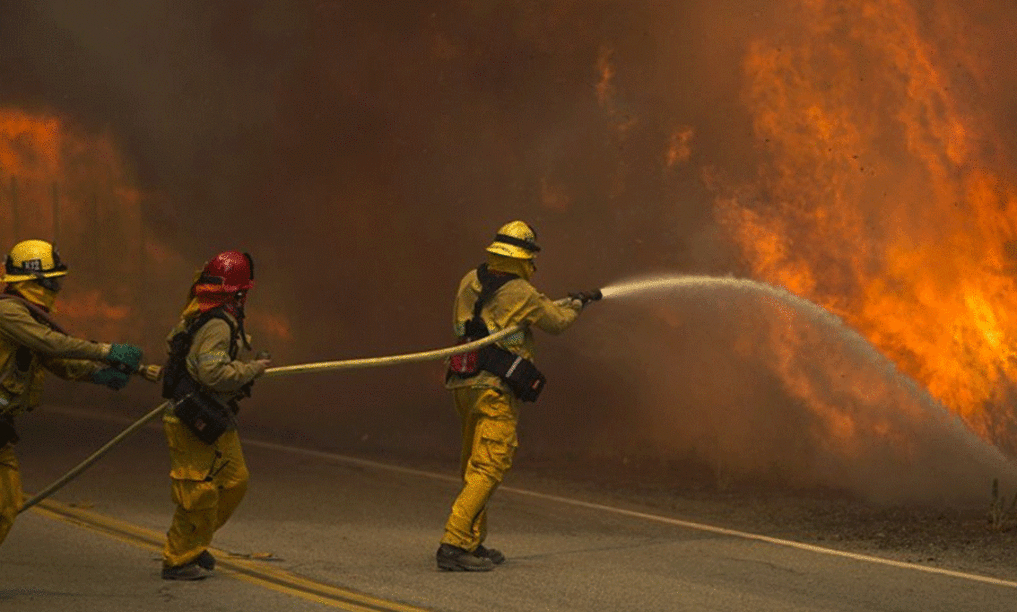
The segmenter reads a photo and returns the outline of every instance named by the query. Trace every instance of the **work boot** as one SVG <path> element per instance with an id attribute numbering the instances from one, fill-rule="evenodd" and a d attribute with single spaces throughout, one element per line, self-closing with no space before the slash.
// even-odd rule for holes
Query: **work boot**
<path id="1" fill-rule="evenodd" d="M 478 557 L 488 559 L 497 566 L 507 561 L 505 555 L 497 549 L 487 548 L 482 545 L 478 545 L 478 547 L 474 550 L 473 554 Z"/>
<path id="2" fill-rule="evenodd" d="M 443 543 L 442 542 L 436 554 L 437 567 L 442 570 L 449 571 L 489 571 L 494 569 L 495 565 L 490 559 L 479 557 L 462 548 Z"/>
<path id="3" fill-rule="evenodd" d="M 212 572 L 199 565 L 196 561 L 178 566 L 164 566 L 161 573 L 163 580 L 189 580 L 187 581 L 201 580 L 212 576 Z"/>
<path id="4" fill-rule="evenodd" d="M 208 550 L 204 550 L 195 560 L 195 563 L 203 569 L 211 571 L 215 569 L 216 564 L 216 560 L 212 554 Z"/>

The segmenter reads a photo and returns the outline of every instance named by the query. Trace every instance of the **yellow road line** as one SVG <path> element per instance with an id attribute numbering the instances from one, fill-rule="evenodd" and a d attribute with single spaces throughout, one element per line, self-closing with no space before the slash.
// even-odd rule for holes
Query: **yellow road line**
<path id="1" fill-rule="evenodd" d="M 856 561 L 952 577 L 970 581 L 1017 589 L 1017 581 L 878 557 L 768 536 L 654 514 L 512 487 L 500 486 L 499 491 L 545 500 L 571 506 L 585 508 L 694 530 L 807 551 L 813 553 L 851 559 Z M 265 449 L 327 460 L 440 481 L 457 483 L 462 480 L 457 476 L 411 468 L 324 451 L 311 450 L 273 442 L 248 439 L 243 444 Z M 93 411 L 61 407 L 60 412 L 79 417 L 118 422 L 130 422 L 128 418 L 114 417 Z"/>
<path id="2" fill-rule="evenodd" d="M 499 486 L 499 491 L 542 500 L 619 515 L 710 533 L 797 549 L 814 553 L 851 559 L 857 561 L 946 576 L 982 583 L 1017 589 L 1017 581 L 884 558 L 866 554 L 856 553 L 774 537 L 654 514 L 507 486 Z M 312 450 L 276 443 L 254 440 L 245 440 L 247 445 L 334 461 L 342 463 L 448 482 L 461 482 L 460 477 L 383 463 L 329 452 Z"/>
<path id="3" fill-rule="evenodd" d="M 266 567 L 263 562 L 232 557 L 225 551 L 210 549 L 217 560 L 217 572 L 272 590 L 350 612 L 426 612 L 426 609 L 377 598 L 350 590 L 312 580 L 272 567 Z M 161 553 L 164 540 L 163 534 L 103 515 L 50 500 L 44 500 L 30 510 L 46 517 L 82 527 L 140 548 Z"/>

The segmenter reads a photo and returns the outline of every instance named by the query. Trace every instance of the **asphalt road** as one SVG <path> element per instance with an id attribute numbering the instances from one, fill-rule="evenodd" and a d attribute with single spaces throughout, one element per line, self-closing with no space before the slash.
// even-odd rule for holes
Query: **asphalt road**
<path id="1" fill-rule="evenodd" d="M 0 611 L 150 611 L 406 610 L 481 611 L 486 610 L 797 611 L 949 611 L 1017 609 L 1017 583 L 840 553 L 694 523 L 631 504 L 615 507 L 512 487 L 511 477 L 492 503 L 490 544 L 503 550 L 510 560 L 492 573 L 472 574 L 439 572 L 433 559 L 448 508 L 458 489 L 454 476 L 291 447 L 275 441 L 244 440 L 252 480 L 247 499 L 213 544 L 221 563 L 217 576 L 197 584 L 161 581 L 158 549 L 172 512 L 168 482 L 168 458 L 160 429 L 146 427 L 45 503 L 23 514 L 0 550 Z M 27 492 L 41 489 L 120 431 L 126 423 L 42 410 L 22 418 L 23 443 L 18 447 Z"/>

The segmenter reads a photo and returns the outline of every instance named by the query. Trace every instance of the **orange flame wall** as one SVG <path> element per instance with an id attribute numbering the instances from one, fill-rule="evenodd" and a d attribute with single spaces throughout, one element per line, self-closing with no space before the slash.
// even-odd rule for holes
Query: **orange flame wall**
<path id="1" fill-rule="evenodd" d="M 103 291 L 87 287 L 91 282 L 68 283 L 66 294 L 58 304 L 59 317 L 72 329 L 102 337 L 126 337 L 130 307 L 126 305 L 136 276 L 122 262 L 137 261 L 137 257 L 125 257 L 121 249 L 139 241 L 139 194 L 126 176 L 111 139 L 107 136 L 86 136 L 67 129 L 59 118 L 44 114 L 34 114 L 15 109 L 0 109 L 0 240 L 4 251 L 20 240 L 38 238 L 54 241 L 78 278 L 94 279 L 96 275 L 84 271 L 103 267 L 108 275 Z M 131 281 L 116 283 L 112 279 L 127 279 Z"/>
<path id="2" fill-rule="evenodd" d="M 175 319 L 154 320 L 153 313 L 170 310 L 175 318 L 187 286 L 170 286 L 166 279 L 189 278 L 189 271 L 200 266 L 201 261 L 185 262 L 182 256 L 143 227 L 141 208 L 147 195 L 137 188 L 110 135 L 85 134 L 55 116 L 0 108 L 0 250 L 5 251 L 18 241 L 30 238 L 54 240 L 73 273 L 56 305 L 57 317 L 72 333 L 109 341 L 131 341 L 162 351 L 162 337 Z M 252 332 L 276 341 L 291 340 L 290 324 L 284 313 L 256 313 L 251 320 Z M 172 296 L 172 305 L 161 304 L 167 293 Z"/>
<path id="3" fill-rule="evenodd" d="M 1017 293 L 1014 280 L 1017 269 L 1017 192 L 989 123 L 970 102 L 989 79 L 976 54 L 963 46 L 975 36 L 956 7 L 945 3 L 935 12 L 922 12 L 905 0 L 809 0 L 796 3 L 795 18 L 808 27 L 789 35 L 751 43 L 745 59 L 743 99 L 751 112 L 756 142 L 764 160 L 753 183 L 737 182 L 710 171 L 705 178 L 718 195 L 715 210 L 756 276 L 823 305 L 846 320 L 983 436 L 1011 450 L 1017 448 L 1017 421 L 1009 404 L 1017 370 Z"/>

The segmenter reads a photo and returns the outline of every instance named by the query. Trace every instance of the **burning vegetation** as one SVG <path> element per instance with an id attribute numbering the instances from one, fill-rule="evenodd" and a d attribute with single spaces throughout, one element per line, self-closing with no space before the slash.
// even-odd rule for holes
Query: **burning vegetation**
<path id="1" fill-rule="evenodd" d="M 863 461 L 874 475 L 885 455 L 871 448 L 875 439 L 900 461 L 925 462 L 940 446 L 918 440 L 931 405 L 943 405 L 983 439 L 1017 454 L 1015 273 L 1017 269 L 1016 187 L 1001 86 L 1014 83 L 1009 4 L 985 0 L 959 5 L 941 0 L 731 0 L 667 5 L 606 0 L 417 2 L 394 13 L 371 2 L 288 2 L 208 8 L 157 0 L 98 17 L 50 2 L 15 2 L 0 38 L 21 51 L 19 62 L 1 60 L 0 163 L 0 239 L 54 238 L 73 270 L 60 313 L 74 331 L 136 340 L 158 352 L 200 258 L 227 247 L 249 249 L 258 263 L 250 330 L 282 363 L 389 354 L 448 344 L 448 305 L 460 274 L 478 262 L 494 228 L 515 217 L 534 223 L 545 246 L 536 283 L 552 295 L 650 271 L 746 276 L 782 288 L 837 315 L 829 319 L 762 295 L 693 292 L 697 299 L 653 304 L 643 319 L 592 309 L 579 358 L 548 340 L 540 363 L 549 373 L 548 409 L 528 415 L 536 448 L 558 450 L 559 444 L 611 447 L 617 437 L 639 446 L 632 422 L 676 419 L 672 446 L 713 459 L 724 455 L 744 473 L 809 473 L 796 482 L 835 483 L 844 464 Z M 289 425 L 294 413 L 313 442 L 377 440 L 380 445 L 433 447 L 448 402 L 437 369 L 406 372 L 399 387 L 388 373 L 366 373 L 278 390 L 292 410 L 250 415 L 270 426 Z M 322 407 L 321 397 L 358 398 Z M 817 468 L 832 453 L 842 465 Z M 395 409 L 407 431 L 390 427 Z M 158 23 L 159 37 L 140 36 Z"/>
<path id="2" fill-rule="evenodd" d="M 751 113 L 755 141 L 766 157 L 754 182 L 734 185 L 709 177 L 719 194 L 716 212 L 745 257 L 755 277 L 786 288 L 821 305 L 843 318 L 981 435 L 1013 453 L 1017 448 L 1017 418 L 1013 406 L 1017 366 L 1014 351 L 1017 334 L 1014 239 L 1017 235 L 1017 191 L 1012 181 L 1012 161 L 977 102 L 992 79 L 984 60 L 971 47 L 973 33 L 961 7 L 944 3 L 925 4 L 889 0 L 869 0 L 852 2 L 811 2 L 798 4 L 795 15 L 801 27 L 774 38 L 753 40 L 744 59 L 742 99 Z"/>
<path id="3" fill-rule="evenodd" d="M 136 187 L 136 182 L 109 134 L 89 134 L 54 115 L 0 108 L 0 225 L 0 241 L 8 247 L 31 236 L 53 241 L 72 267 L 74 281 L 67 284 L 57 305 L 57 314 L 72 330 L 98 338 L 116 338 L 141 343 L 158 350 L 161 331 L 168 321 L 151 319 L 161 304 L 151 304 L 168 293 L 164 288 L 173 277 L 186 278 L 189 265 L 178 252 L 155 234 L 159 228 L 147 227 L 142 210 L 150 198 Z M 282 342 L 290 338 L 289 323 L 284 312 L 259 313 L 252 317 L 252 329 Z"/>
<path id="4" fill-rule="evenodd" d="M 71 261 L 83 281 L 69 284 L 59 309 L 61 317 L 74 328 L 90 334 L 128 334 L 130 327 L 125 321 L 138 296 L 135 291 L 141 270 L 136 269 L 141 231 L 138 193 L 125 173 L 123 164 L 109 135 L 88 136 L 68 128 L 57 116 L 27 112 L 12 108 L 0 108 L 0 239 L 8 248 L 20 240 L 38 238 L 54 241 L 66 259 Z M 88 286 L 100 280 L 99 267 L 103 291 Z"/>

